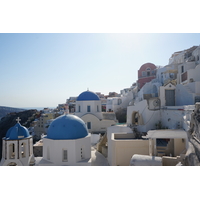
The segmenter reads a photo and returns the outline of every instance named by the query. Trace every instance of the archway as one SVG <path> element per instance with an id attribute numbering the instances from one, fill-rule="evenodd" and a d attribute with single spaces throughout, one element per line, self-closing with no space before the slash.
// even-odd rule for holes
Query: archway
<path id="1" fill-rule="evenodd" d="M 132 113 L 132 124 L 137 125 L 138 125 L 139 115 L 139 113 L 135 111 Z"/>
<path id="2" fill-rule="evenodd" d="M 156 85 L 153 85 L 153 93 L 156 95 L 153 97 L 158 97 L 158 90 Z"/>

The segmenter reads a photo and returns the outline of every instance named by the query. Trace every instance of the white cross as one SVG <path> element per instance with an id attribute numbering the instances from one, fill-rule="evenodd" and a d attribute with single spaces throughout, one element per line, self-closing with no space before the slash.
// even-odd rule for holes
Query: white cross
<path id="1" fill-rule="evenodd" d="M 19 117 L 15 120 L 19 123 L 20 120 L 21 122 L 21 119 Z"/>

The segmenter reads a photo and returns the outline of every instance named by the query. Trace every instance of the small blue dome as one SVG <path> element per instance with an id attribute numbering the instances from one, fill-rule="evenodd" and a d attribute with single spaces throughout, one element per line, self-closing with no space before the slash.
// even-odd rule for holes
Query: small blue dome
<path id="1" fill-rule="evenodd" d="M 88 135 L 88 131 L 84 121 L 78 117 L 77 116 L 68 114 L 69 115 L 63 115 L 55 119 L 50 125 L 47 132 L 47 138 L 51 139 L 60 140 L 77 139 L 85 137 Z"/>
<path id="2" fill-rule="evenodd" d="M 6 136 L 5 135 L 6 140 L 16 140 L 23 139 L 29 137 L 30 137 L 30 135 L 28 129 L 20 124 L 21 123 L 16 123 L 16 125 L 12 127 L 7 131 Z"/>
<path id="3" fill-rule="evenodd" d="M 84 91 L 86 92 L 82 92 L 78 97 L 76 101 L 89 101 L 100 100 L 100 99 L 97 94 L 93 93 L 95 92 L 88 91 Z"/>

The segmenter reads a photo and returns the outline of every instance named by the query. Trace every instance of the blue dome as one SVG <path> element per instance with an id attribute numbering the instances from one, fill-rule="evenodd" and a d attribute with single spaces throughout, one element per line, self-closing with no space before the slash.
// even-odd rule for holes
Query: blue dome
<path id="1" fill-rule="evenodd" d="M 51 139 L 60 140 L 77 139 L 86 137 L 88 135 L 88 131 L 84 121 L 78 117 L 74 115 L 62 115 L 54 120 L 50 125 L 47 132 L 47 138 Z"/>
<path id="2" fill-rule="evenodd" d="M 100 97 L 99 99 L 98 95 L 93 92 L 89 91 L 86 91 L 82 93 L 78 96 L 77 101 L 89 101 L 100 100 Z"/>
<path id="3" fill-rule="evenodd" d="M 22 126 L 21 125 L 20 123 L 16 123 L 16 125 L 12 127 L 7 131 L 6 136 L 5 135 L 6 140 L 16 140 L 23 139 L 29 137 L 30 137 L 30 135 L 28 129 L 26 127 Z"/>

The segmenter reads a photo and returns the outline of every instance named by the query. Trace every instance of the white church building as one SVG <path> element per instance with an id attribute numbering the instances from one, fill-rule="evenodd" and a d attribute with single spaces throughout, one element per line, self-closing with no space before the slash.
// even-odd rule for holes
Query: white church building
<path id="1" fill-rule="evenodd" d="M 47 134 L 43 139 L 43 158 L 39 161 L 37 165 L 42 166 L 87 166 L 91 165 L 91 136 L 83 120 L 78 117 L 74 115 L 66 114 L 68 115 L 63 115 L 57 118 L 53 121 L 48 129 Z"/>
<path id="2" fill-rule="evenodd" d="M 2 151 L 2 157 L 1 161 L 0 166 L 25 166 L 34 165 L 35 161 L 33 153 L 33 142 L 32 137 L 29 133 L 28 129 L 19 123 L 20 119 L 19 118 L 15 121 L 17 121 L 17 123 L 7 131 L 6 135 L 2 140 L 3 144 Z"/>
<path id="3" fill-rule="evenodd" d="M 76 108 L 75 115 L 79 117 L 85 122 L 90 133 L 105 133 L 107 128 L 108 127 L 109 127 L 116 124 L 118 122 L 116 119 L 115 113 L 102 112 L 102 107 L 101 100 L 96 93 L 89 91 L 84 91 L 86 92 L 82 92 L 77 98 L 76 103 Z"/>

